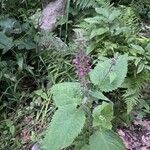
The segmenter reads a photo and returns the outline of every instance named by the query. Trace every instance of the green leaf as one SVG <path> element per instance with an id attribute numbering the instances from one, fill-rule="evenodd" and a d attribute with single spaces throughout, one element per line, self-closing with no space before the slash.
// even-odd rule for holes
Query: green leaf
<path id="1" fill-rule="evenodd" d="M 110 101 L 104 94 L 103 96 L 103 93 L 99 91 L 89 91 L 90 95 L 95 98 L 103 100 Z"/>
<path id="2" fill-rule="evenodd" d="M 145 65 L 146 64 L 140 63 L 137 70 L 137 75 L 139 73 L 144 69 Z"/>
<path id="3" fill-rule="evenodd" d="M 10 73 L 10 74 L 5 73 L 5 74 L 2 75 L 5 77 L 5 78 L 11 80 L 9 81 L 17 82 L 16 76 L 15 75 Z"/>
<path id="4" fill-rule="evenodd" d="M 102 92 L 103 91 L 108 92 L 116 89 L 121 86 L 124 81 L 125 78 L 127 73 L 127 66 L 128 58 L 127 54 L 126 54 L 118 57 L 116 61 L 115 59 L 115 63 L 116 64 L 112 65 L 112 59 L 107 60 L 101 63 L 101 62 L 97 64 L 97 65 L 90 73 L 90 79 L 93 84 L 98 86 Z M 116 76 L 112 83 L 110 83 L 110 79 L 109 75 L 110 71 L 114 71 L 116 74 Z"/>
<path id="5" fill-rule="evenodd" d="M 14 135 L 15 133 L 15 126 L 13 125 L 13 121 L 12 121 L 8 119 L 6 121 L 7 128 L 8 127 L 11 134 Z"/>
<path id="6" fill-rule="evenodd" d="M 36 48 L 36 44 L 31 40 L 33 39 L 27 39 L 24 43 L 24 45 L 27 50 L 34 49 Z"/>
<path id="7" fill-rule="evenodd" d="M 8 50 L 12 48 L 13 44 L 13 39 L 8 37 L 2 32 L 0 32 L 0 49 L 3 49 L 3 54 L 5 54 Z"/>
<path id="8" fill-rule="evenodd" d="M 131 114 L 129 113 L 133 110 L 134 106 L 136 106 L 138 102 L 137 98 L 138 97 L 134 95 L 130 96 L 132 97 L 126 98 L 125 104 L 126 102 L 127 110 L 127 114 Z"/>
<path id="9" fill-rule="evenodd" d="M 104 18 L 100 16 L 94 16 L 96 17 L 92 17 L 84 19 L 85 22 L 92 24 L 100 24 L 100 23 Z"/>
<path id="10" fill-rule="evenodd" d="M 83 11 L 83 9 L 95 6 L 96 2 L 95 0 L 74 0 L 74 4 L 75 2 L 77 7 L 78 5 L 79 9 L 82 9 Z"/>
<path id="11" fill-rule="evenodd" d="M 60 83 L 53 86 L 51 90 L 52 95 L 53 93 L 53 98 L 55 103 L 57 107 L 64 106 L 71 104 L 72 104 L 76 107 L 77 105 L 81 103 L 82 99 L 83 99 L 82 94 L 81 88 L 79 83 L 67 82 L 63 82 L 65 83 Z"/>
<path id="12" fill-rule="evenodd" d="M 145 51 L 141 46 L 132 44 L 131 45 L 134 50 L 136 50 L 136 53 L 143 54 Z"/>
<path id="13" fill-rule="evenodd" d="M 136 67 L 138 64 L 139 64 L 142 59 L 143 58 L 137 57 L 136 58 L 135 63 L 134 63 Z"/>
<path id="14" fill-rule="evenodd" d="M 91 39 L 96 36 L 101 35 L 105 33 L 110 29 L 107 28 L 100 28 L 96 29 L 93 29 L 91 32 L 90 39 Z"/>
<path id="15" fill-rule="evenodd" d="M 124 146 L 122 141 L 117 134 L 112 131 L 108 130 L 109 131 L 103 131 L 99 132 L 99 131 L 94 133 L 90 138 L 90 150 L 125 150 L 125 146 Z"/>
<path id="16" fill-rule="evenodd" d="M 0 19 L 0 27 L 4 29 L 5 30 L 9 29 L 13 29 L 14 25 L 16 21 L 15 19 L 11 19 L 7 17 L 4 17 Z"/>
<path id="17" fill-rule="evenodd" d="M 93 122 L 93 126 L 99 127 L 103 129 L 103 128 L 110 129 L 112 128 L 112 126 L 111 122 L 113 118 L 113 107 L 112 103 L 109 103 L 103 102 L 102 105 L 97 106 L 93 111 L 93 119 L 94 117 Z"/>
<path id="18" fill-rule="evenodd" d="M 41 89 L 34 91 L 35 94 L 39 96 L 45 100 L 49 100 L 50 99 L 50 95 L 48 91 L 47 92 Z"/>
<path id="19" fill-rule="evenodd" d="M 87 145 L 85 145 L 79 150 L 90 150 L 90 146 L 86 144 Z"/>
<path id="20" fill-rule="evenodd" d="M 118 35 L 122 33 L 126 33 L 126 34 L 130 32 L 130 28 L 128 27 L 116 27 L 115 29 L 115 33 L 113 34 Z"/>
<path id="21" fill-rule="evenodd" d="M 95 49 L 95 43 L 89 43 L 89 45 L 87 47 L 86 53 L 89 54 Z"/>
<path id="22" fill-rule="evenodd" d="M 24 60 L 23 56 L 21 54 L 17 54 L 16 56 L 18 67 L 19 65 L 19 70 L 23 70 Z"/>
<path id="23" fill-rule="evenodd" d="M 95 10 L 98 14 L 102 15 L 107 18 L 109 18 L 110 10 L 109 8 L 105 8 L 101 7 L 102 8 L 95 8 Z"/>
<path id="24" fill-rule="evenodd" d="M 150 71 L 150 66 L 146 65 L 145 64 L 145 68 Z"/>
<path id="25" fill-rule="evenodd" d="M 16 45 L 18 46 L 18 49 L 25 49 L 30 50 L 36 48 L 36 45 L 33 40 L 29 37 L 25 37 L 25 38 L 18 41 L 16 41 Z"/>
<path id="26" fill-rule="evenodd" d="M 41 96 L 43 94 L 43 90 L 41 89 L 34 91 L 35 94 L 39 96 Z"/>
<path id="27" fill-rule="evenodd" d="M 85 121 L 86 118 L 84 112 L 73 107 L 69 106 L 68 107 L 62 108 L 62 107 L 58 109 L 53 117 L 51 124 L 46 133 L 46 135 L 42 142 L 43 147 L 47 150 L 59 150 L 69 146 L 71 144 L 81 131 L 82 127 L 83 128 Z"/>
<path id="28" fill-rule="evenodd" d="M 121 13 L 120 10 L 113 10 L 109 16 L 108 20 L 109 22 L 110 23 L 114 21 L 115 19 L 119 17 Z"/>
<path id="29" fill-rule="evenodd" d="M 150 44 L 149 42 L 145 49 L 146 51 L 150 52 Z"/>
<path id="30" fill-rule="evenodd" d="M 117 76 L 115 72 L 113 71 L 112 70 L 109 74 L 110 82 L 111 83 L 115 80 Z"/>

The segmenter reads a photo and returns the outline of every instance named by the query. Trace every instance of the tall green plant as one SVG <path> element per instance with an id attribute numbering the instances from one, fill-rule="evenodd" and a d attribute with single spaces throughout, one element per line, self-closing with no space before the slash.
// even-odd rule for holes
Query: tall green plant
<path id="1" fill-rule="evenodd" d="M 119 88 L 124 81 L 127 71 L 127 66 L 128 58 L 126 54 L 125 55 L 121 55 L 115 58 L 109 59 L 103 62 L 99 62 L 93 70 L 92 69 L 89 75 L 92 86 L 88 90 L 88 91 L 83 88 L 80 83 L 72 82 L 67 82 L 61 83 L 54 85 L 51 89 L 51 94 L 52 92 L 54 102 L 58 109 L 54 115 L 49 127 L 46 132 L 45 138 L 43 139 L 42 144 L 44 149 L 58 150 L 67 147 L 73 143 L 73 142 L 82 130 L 85 124 L 88 124 L 88 126 L 91 126 L 91 130 L 93 134 L 89 140 L 89 144 L 85 146 L 90 150 L 108 149 L 121 150 L 125 150 L 123 143 L 113 131 L 111 131 L 112 127 L 111 121 L 112 121 L 114 117 L 113 112 L 113 105 L 102 93 L 103 91 L 108 92 Z M 103 100 L 107 100 L 93 108 L 92 102 L 99 99 Z M 91 124 L 87 122 L 87 119 L 90 119 Z"/>

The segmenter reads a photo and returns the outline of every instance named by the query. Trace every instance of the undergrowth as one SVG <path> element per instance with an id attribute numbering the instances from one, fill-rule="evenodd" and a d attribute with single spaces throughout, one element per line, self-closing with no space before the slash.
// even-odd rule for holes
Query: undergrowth
<path id="1" fill-rule="evenodd" d="M 135 118 L 142 119 L 149 117 L 150 109 L 149 95 L 147 96 L 150 80 L 150 39 L 141 35 L 141 23 L 148 21 L 150 4 L 148 0 L 141 1 L 107 0 L 79 0 L 67 1 L 66 6 L 65 17 L 58 18 L 57 27 L 53 32 L 41 31 L 37 21 L 42 9 L 46 2 L 26 0 L 24 1 L 9 1 L 1 0 L 0 3 L 0 102 L 0 149 L 17 150 L 22 149 L 26 150 L 30 149 L 34 143 L 39 143 L 42 148 L 53 150 L 65 149 L 69 148 L 74 150 L 96 150 L 108 148 L 112 150 L 124 150 L 125 146 L 116 133 L 117 129 L 120 124 L 131 124 Z M 110 142 L 114 143 L 113 147 Z"/>

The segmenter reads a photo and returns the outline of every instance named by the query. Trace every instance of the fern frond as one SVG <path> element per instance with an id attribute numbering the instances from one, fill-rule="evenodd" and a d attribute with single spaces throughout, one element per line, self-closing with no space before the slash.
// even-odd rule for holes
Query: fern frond
<path id="1" fill-rule="evenodd" d="M 74 0 L 75 4 L 76 2 L 76 6 L 77 6 L 81 9 L 89 8 L 94 5 L 96 4 L 96 0 Z"/>
<path id="2" fill-rule="evenodd" d="M 125 86 L 127 89 L 125 93 L 123 94 L 123 98 L 126 104 L 127 110 L 128 115 L 138 103 L 139 105 L 140 103 L 141 91 L 146 85 L 150 80 L 150 74 L 145 72 L 146 73 L 142 73 L 133 78 L 128 78 L 126 81 L 126 86 Z"/>
<path id="3" fill-rule="evenodd" d="M 147 5 L 145 4 L 149 5 L 150 3 L 150 1 L 148 0 L 136 0 L 136 4 L 137 2 L 140 6 L 140 4 L 144 4 Z M 133 3 L 133 2 L 132 1 L 132 3 Z"/>
<path id="4" fill-rule="evenodd" d="M 110 5 L 110 0 L 74 0 L 74 4 L 75 3 L 78 8 L 79 6 L 79 9 L 84 9 L 92 7 L 95 8 L 96 6 L 103 5 Z"/>
<path id="5" fill-rule="evenodd" d="M 127 109 L 127 114 L 129 114 L 131 112 L 135 105 L 137 105 L 139 97 L 139 93 L 135 90 L 131 89 L 126 90 L 126 92 L 127 93 L 123 94 L 123 97 L 125 101 Z"/>
<path id="6" fill-rule="evenodd" d="M 132 7 L 121 6 L 121 10 L 122 12 L 120 17 L 121 21 L 121 22 L 123 25 L 124 26 L 130 27 L 132 30 L 132 31 L 137 32 L 138 31 L 139 23 L 139 19 Z"/>

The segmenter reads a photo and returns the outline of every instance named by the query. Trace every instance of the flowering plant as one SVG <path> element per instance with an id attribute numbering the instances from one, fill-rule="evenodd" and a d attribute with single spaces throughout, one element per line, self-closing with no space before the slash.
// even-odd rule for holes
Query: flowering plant
<path id="1" fill-rule="evenodd" d="M 53 97 L 54 102 L 58 109 L 54 115 L 49 128 L 48 129 L 42 144 L 45 149 L 57 150 L 59 150 L 70 146 L 82 130 L 84 127 L 87 131 L 90 127 L 92 135 L 89 135 L 89 141 L 86 143 L 82 142 L 80 149 L 83 150 L 104 150 L 108 149 L 115 150 L 124 150 L 125 148 L 122 142 L 118 137 L 112 130 L 112 125 L 111 121 L 114 119 L 113 112 L 113 103 L 101 92 L 108 92 L 119 88 L 124 81 L 127 71 L 127 62 L 128 58 L 126 54 L 124 55 L 118 55 L 111 59 L 107 59 L 103 62 L 98 62 L 92 70 L 91 64 L 91 60 L 84 50 L 81 45 L 73 62 L 75 66 L 77 74 L 79 78 L 79 82 L 67 82 L 61 83 L 54 85 L 51 89 L 51 93 Z M 92 102 L 97 102 L 96 107 Z M 112 147 L 112 142 L 114 143 L 113 148 Z M 76 144 L 73 145 L 76 146 Z M 100 146 L 103 145 L 103 147 Z"/>

